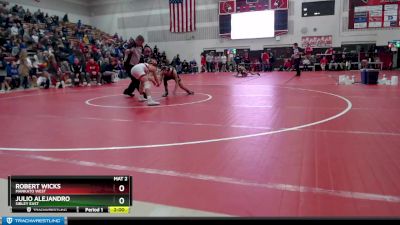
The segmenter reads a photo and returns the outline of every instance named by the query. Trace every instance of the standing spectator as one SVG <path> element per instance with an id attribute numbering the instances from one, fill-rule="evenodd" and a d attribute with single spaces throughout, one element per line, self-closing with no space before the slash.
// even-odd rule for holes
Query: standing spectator
<path id="1" fill-rule="evenodd" d="M 66 23 L 70 22 L 69 21 L 69 17 L 68 14 L 65 14 L 63 18 L 63 22 Z"/>
<path id="2" fill-rule="evenodd" d="M 175 60 L 175 67 L 178 74 L 181 74 L 182 72 L 182 64 L 179 54 L 178 54 L 175 59 L 174 62 Z"/>
<path id="3" fill-rule="evenodd" d="M 212 69 L 213 57 L 211 53 L 211 52 L 206 55 L 207 73 L 208 72 L 212 72 Z"/>
<path id="4" fill-rule="evenodd" d="M 221 59 L 221 66 L 222 64 L 221 68 L 221 72 L 227 72 L 227 56 L 224 54 L 222 54 Z"/>
<path id="5" fill-rule="evenodd" d="M 307 44 L 306 48 L 305 49 L 305 54 L 307 58 L 310 58 L 313 53 L 313 49 L 310 44 Z"/>
<path id="6" fill-rule="evenodd" d="M 28 58 L 27 51 L 25 50 L 23 50 L 20 55 L 19 60 L 19 74 L 22 81 L 22 85 L 24 89 L 30 88 L 29 87 L 29 83 L 28 78 L 29 80 L 30 71 L 32 68 L 32 63 L 30 59 Z"/>
<path id="7" fill-rule="evenodd" d="M 263 72 L 267 72 L 265 71 L 269 70 L 270 62 L 270 56 L 268 52 L 266 51 L 268 50 L 265 50 L 261 57 L 262 59 L 262 68 Z"/>
<path id="8" fill-rule="evenodd" d="M 234 56 L 234 60 L 236 67 L 236 71 L 239 72 L 239 66 L 242 62 L 242 56 L 241 58 L 240 54 L 236 54 L 235 58 Z"/>
<path id="9" fill-rule="evenodd" d="M 206 71 L 206 67 L 207 63 L 206 58 L 204 54 L 205 53 L 201 54 L 201 71 L 202 73 Z"/>
<path id="10" fill-rule="evenodd" d="M 90 79 L 90 82 L 92 79 L 96 79 L 98 87 L 99 86 L 101 86 L 101 77 L 99 64 L 95 62 L 96 61 L 92 58 L 91 57 L 89 61 L 86 65 L 86 69 L 87 75 Z M 90 83 L 87 85 L 90 86 Z"/>
<path id="11" fill-rule="evenodd" d="M 214 72 L 220 72 L 220 60 L 221 62 L 219 54 L 215 54 L 214 61 L 213 59 L 214 68 Z"/>

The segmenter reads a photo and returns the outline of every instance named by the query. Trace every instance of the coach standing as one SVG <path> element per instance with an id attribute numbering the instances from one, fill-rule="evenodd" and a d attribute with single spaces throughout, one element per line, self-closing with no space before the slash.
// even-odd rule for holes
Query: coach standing
<path id="1" fill-rule="evenodd" d="M 128 48 L 125 52 L 124 66 L 129 78 L 131 79 L 131 82 L 128 88 L 124 90 L 124 95 L 127 95 L 133 97 L 134 95 L 133 93 L 137 88 L 139 91 L 140 81 L 135 78 L 131 75 L 131 71 L 134 66 L 140 63 L 141 63 L 141 59 L 143 62 L 143 56 L 142 58 L 143 50 L 144 37 L 140 35 L 133 41 L 133 42 L 129 44 Z"/>
<path id="2" fill-rule="evenodd" d="M 298 47 L 298 43 L 294 43 L 293 48 L 293 55 L 295 68 L 297 73 L 296 72 L 296 76 L 301 76 L 301 72 L 300 68 L 301 58 L 303 50 L 302 49 Z"/>

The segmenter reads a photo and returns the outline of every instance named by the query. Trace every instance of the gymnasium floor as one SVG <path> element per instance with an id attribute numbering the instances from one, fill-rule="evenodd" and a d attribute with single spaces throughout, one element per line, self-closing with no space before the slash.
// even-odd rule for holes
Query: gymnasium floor
<path id="1" fill-rule="evenodd" d="M 177 214 L 165 212 L 162 216 L 294 216 L 400 216 L 400 88 L 387 86 L 340 86 L 336 84 L 338 75 L 345 73 L 351 75 L 357 72 L 307 72 L 300 78 L 293 78 L 294 73 L 276 72 L 263 74 L 259 77 L 235 78 L 230 74 L 183 75 L 184 82 L 197 93 L 193 96 L 187 96 L 183 93 L 161 100 L 162 106 L 150 108 L 120 94 L 128 82 L 122 81 L 113 86 L 56 90 L 41 90 L 17 92 L 0 96 L 0 178 L 5 179 L 9 175 L 132 175 L 134 179 L 134 200 L 154 205 L 156 211 L 158 207 L 174 207 L 184 210 Z M 163 90 L 158 87 L 156 97 L 161 96 Z M 141 217 L 156 215 L 151 213 L 141 213 Z M 3 205 L 0 213 L 7 214 Z M 385 72 L 388 76 L 399 72 Z M 2 192 L 3 202 L 6 189 Z M 138 216 L 135 209 L 132 215 Z"/>

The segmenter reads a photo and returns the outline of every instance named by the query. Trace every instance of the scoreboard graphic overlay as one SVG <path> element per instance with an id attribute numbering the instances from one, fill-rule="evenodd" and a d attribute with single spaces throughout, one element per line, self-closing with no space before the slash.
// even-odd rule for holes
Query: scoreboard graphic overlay
<path id="1" fill-rule="evenodd" d="M 118 214 L 127 213 L 132 205 L 132 176 L 64 176 L 60 177 L 38 176 L 10 176 L 8 179 L 8 204 L 13 213 L 114 213 Z"/>

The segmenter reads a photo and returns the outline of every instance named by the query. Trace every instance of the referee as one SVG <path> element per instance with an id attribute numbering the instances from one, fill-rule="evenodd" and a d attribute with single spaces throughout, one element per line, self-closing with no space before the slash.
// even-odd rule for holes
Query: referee
<path id="1" fill-rule="evenodd" d="M 128 46 L 128 48 L 125 52 L 124 67 L 128 75 L 128 76 L 131 80 L 131 82 L 128 88 L 124 90 L 123 94 L 132 97 L 134 96 L 133 92 L 134 92 L 136 88 L 139 92 L 140 81 L 135 78 L 131 75 L 131 71 L 134 66 L 140 63 L 144 63 L 144 60 L 142 55 L 143 53 L 143 49 L 144 37 L 140 35 Z M 144 97 L 147 98 L 146 94 L 144 94 Z"/>
<path id="2" fill-rule="evenodd" d="M 294 58 L 294 64 L 296 71 L 296 76 L 301 76 L 300 64 L 301 62 L 303 51 L 304 50 L 298 47 L 298 43 L 294 43 L 293 48 L 293 53 L 292 57 Z"/>

